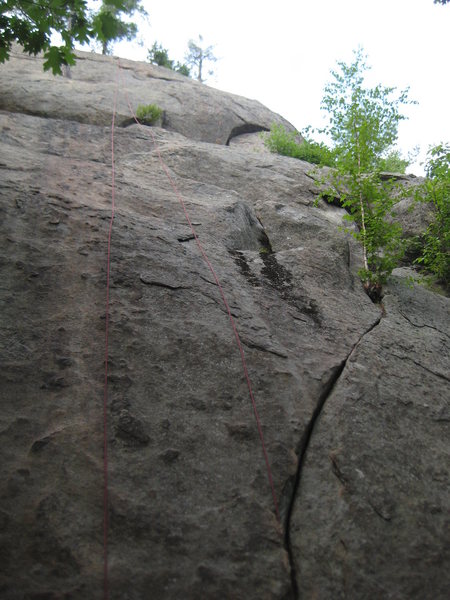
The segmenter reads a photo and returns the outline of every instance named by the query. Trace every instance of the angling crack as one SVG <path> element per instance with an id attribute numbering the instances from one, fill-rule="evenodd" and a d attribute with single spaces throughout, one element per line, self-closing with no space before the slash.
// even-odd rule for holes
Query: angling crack
<path id="1" fill-rule="evenodd" d="M 156 286 L 157 287 L 166 288 L 172 290 L 187 289 L 191 286 L 180 283 L 178 283 L 154 277 L 148 274 L 144 273 L 140 275 L 140 281 L 146 285 Z"/>
<path id="2" fill-rule="evenodd" d="M 424 323 L 425 324 L 420 324 L 416 323 L 406 315 L 400 310 L 399 309 L 399 314 L 414 327 L 419 328 L 427 328 L 432 329 L 445 336 L 445 337 L 449 337 L 449 335 L 445 332 L 431 325 Z"/>
<path id="3" fill-rule="evenodd" d="M 294 476 L 286 483 L 284 495 L 288 495 L 289 499 L 285 514 L 285 547 L 288 554 L 291 572 L 292 598 L 298 600 L 299 596 L 299 587 L 293 551 L 290 536 L 291 520 L 300 485 L 302 472 L 308 448 L 318 419 L 321 414 L 326 402 L 333 392 L 349 360 L 364 338 L 376 328 L 383 318 L 383 314 L 380 315 L 367 331 L 363 333 L 347 355 L 339 364 L 335 366 L 319 397 L 316 407 L 304 431 L 296 450 L 298 459 L 297 470 Z"/>
<path id="4" fill-rule="evenodd" d="M 424 370 L 432 375 L 445 381 L 450 382 L 450 378 L 445 375 L 434 370 L 424 365 L 410 357 L 401 355 L 391 352 L 390 354 L 396 358 L 403 360 L 407 360 L 411 362 L 420 368 Z"/>

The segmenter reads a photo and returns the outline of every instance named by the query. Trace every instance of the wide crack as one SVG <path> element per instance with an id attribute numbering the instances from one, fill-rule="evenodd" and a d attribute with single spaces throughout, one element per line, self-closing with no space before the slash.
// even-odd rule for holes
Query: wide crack
<path id="1" fill-rule="evenodd" d="M 314 432 L 317 421 L 321 414 L 325 404 L 335 388 L 349 360 L 358 347 L 366 336 L 374 330 L 380 323 L 383 316 L 382 313 L 375 322 L 367 331 L 362 334 L 346 357 L 339 364 L 335 366 L 319 397 L 316 407 L 304 431 L 296 450 L 298 461 L 296 473 L 286 485 L 288 489 L 288 494 L 290 497 L 286 512 L 285 521 L 285 547 L 288 554 L 291 572 L 292 593 L 291 598 L 297 600 L 299 597 L 299 588 L 293 551 L 290 538 L 291 520 L 298 493 L 301 480 L 302 472 L 311 438 Z"/>
<path id="2" fill-rule="evenodd" d="M 233 128 L 229 135 L 225 145 L 229 146 L 232 139 L 241 135 L 250 133 L 263 132 L 267 132 L 270 130 L 266 127 L 258 124 L 248 123 L 244 123 L 240 125 Z"/>

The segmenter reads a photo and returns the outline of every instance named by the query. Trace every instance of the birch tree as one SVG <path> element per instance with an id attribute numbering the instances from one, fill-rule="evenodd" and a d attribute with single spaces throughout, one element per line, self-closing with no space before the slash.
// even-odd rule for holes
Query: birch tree
<path id="1" fill-rule="evenodd" d="M 405 117 L 400 108 L 408 103 L 408 89 L 399 92 L 393 87 L 376 86 L 371 88 L 365 86 L 364 75 L 369 68 L 363 51 L 360 47 L 354 54 L 354 60 L 350 65 L 339 61 L 337 70 L 330 71 L 333 79 L 326 85 L 321 107 L 328 113 L 329 124 L 324 130 L 334 143 L 335 167 L 328 177 L 328 183 L 339 189 L 343 206 L 348 210 L 348 219 L 356 223 L 358 229 L 352 233 L 363 245 L 363 267 L 360 274 L 367 292 L 375 299 L 380 292 L 381 286 L 397 264 L 403 252 L 403 244 L 400 225 L 391 218 L 396 201 L 393 192 L 394 180 L 387 181 L 379 175 L 383 157 L 388 157 L 397 141 L 399 124 Z"/>

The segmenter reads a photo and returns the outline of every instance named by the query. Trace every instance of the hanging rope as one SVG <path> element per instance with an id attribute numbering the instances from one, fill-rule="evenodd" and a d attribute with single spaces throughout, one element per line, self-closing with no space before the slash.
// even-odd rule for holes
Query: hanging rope
<path id="1" fill-rule="evenodd" d="M 130 113 L 137 124 L 142 128 L 149 132 L 156 150 L 160 164 L 163 169 L 175 195 L 179 202 L 198 248 L 214 279 L 218 288 L 230 322 L 239 351 L 245 378 L 255 418 L 263 453 L 266 466 L 267 474 L 271 491 L 276 515 L 279 521 L 281 521 L 279 512 L 278 503 L 269 460 L 263 433 L 261 422 L 257 408 L 243 348 L 233 316 L 223 288 L 217 275 L 196 232 L 195 228 L 190 217 L 184 200 L 169 170 L 162 157 L 159 145 L 151 128 L 143 126 L 138 119 L 131 105 L 127 89 L 124 88 Z"/>
<path id="2" fill-rule="evenodd" d="M 107 241 L 106 282 L 105 325 L 105 344 L 104 367 L 103 421 L 103 473 L 104 477 L 103 496 L 103 531 L 104 561 L 103 572 L 104 600 L 109 600 L 108 571 L 108 541 L 109 526 L 108 477 L 108 450 L 107 435 L 108 431 L 107 424 L 108 377 L 109 357 L 109 321 L 110 299 L 110 272 L 112 231 L 115 214 L 115 165 L 114 142 L 115 124 L 119 83 L 117 76 L 114 97 L 111 131 L 111 210 Z"/>
<path id="3" fill-rule="evenodd" d="M 103 495 L 104 515 L 103 519 L 104 537 L 104 600 L 109 600 L 108 561 L 108 542 L 109 524 L 108 513 L 109 509 L 108 498 L 108 463 L 107 422 L 108 376 L 109 344 L 110 277 L 111 249 L 112 232 L 115 214 L 115 152 L 114 139 L 118 91 L 122 76 L 120 63 L 118 63 L 111 129 L 111 176 L 112 180 L 111 203 L 111 213 L 108 232 L 107 245 L 106 286 L 105 354 L 103 410 L 103 454 L 104 488 Z M 214 268 L 197 234 L 189 214 L 184 200 L 162 156 L 159 145 L 151 127 L 144 127 L 149 132 L 157 152 L 159 162 L 182 209 L 200 253 L 209 269 L 218 289 L 227 313 L 238 349 L 258 431 L 266 468 L 268 480 L 271 491 L 276 517 L 281 522 L 277 498 L 260 418 L 257 408 L 244 352 L 240 338 L 226 295 Z M 143 128 L 131 106 L 128 91 L 124 88 L 130 113 L 137 124 Z"/>

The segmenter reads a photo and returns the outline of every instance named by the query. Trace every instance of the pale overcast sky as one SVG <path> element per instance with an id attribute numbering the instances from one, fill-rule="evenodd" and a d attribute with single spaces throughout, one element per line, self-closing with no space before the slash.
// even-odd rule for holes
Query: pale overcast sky
<path id="1" fill-rule="evenodd" d="M 206 82 L 216 88 L 258 100 L 287 119 L 299 130 L 309 125 L 317 127 L 323 123 L 320 105 L 323 89 L 337 60 L 351 61 L 353 49 L 362 44 L 372 66 L 371 82 L 401 88 L 410 86 L 410 97 L 418 101 L 418 105 L 407 109 L 409 120 L 401 124 L 399 142 L 404 153 L 418 145 L 423 149 L 418 161 L 422 159 L 429 145 L 450 140 L 450 121 L 448 115 L 450 103 L 449 63 L 450 51 L 450 6 L 435 5 L 432 0 L 230 0 L 221 3 L 211 0 L 144 0 L 143 4 L 149 13 L 149 25 L 142 25 L 139 31 L 144 44 L 141 48 L 135 43 L 115 44 L 113 51 L 115 55 L 145 61 L 148 50 L 156 40 L 169 50 L 169 57 L 182 62 L 190 39 L 202 34 L 205 43 L 215 45 L 215 55 L 220 59 L 214 66 L 215 76 Z M 420 168 L 416 165 L 411 170 L 420 175 Z"/>

